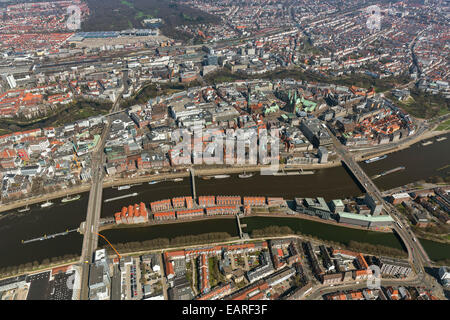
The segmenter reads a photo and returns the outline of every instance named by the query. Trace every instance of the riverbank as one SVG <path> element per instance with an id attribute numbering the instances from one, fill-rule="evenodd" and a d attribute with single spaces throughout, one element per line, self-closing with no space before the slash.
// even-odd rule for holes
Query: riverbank
<path id="1" fill-rule="evenodd" d="M 357 151 L 355 157 L 357 161 L 367 160 L 366 159 L 385 155 L 406 149 L 419 142 L 425 140 L 450 133 L 450 129 L 445 131 L 428 131 L 423 134 L 397 146 L 391 148 L 387 145 L 385 150 L 377 151 L 370 150 Z"/>

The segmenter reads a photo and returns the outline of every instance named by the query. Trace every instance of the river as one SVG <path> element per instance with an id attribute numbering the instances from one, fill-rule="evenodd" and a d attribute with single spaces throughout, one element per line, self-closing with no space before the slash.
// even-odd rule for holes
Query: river
<path id="1" fill-rule="evenodd" d="M 24 244 L 20 241 L 77 227 L 85 220 L 88 196 L 85 192 L 80 200 L 63 204 L 57 199 L 52 207 L 43 209 L 36 205 L 31 207 L 31 211 L 21 215 L 15 213 L 9 214 L 0 220 L 0 267 L 16 265 L 69 254 L 81 254 L 82 236 L 77 233 L 73 233 L 53 239 Z M 245 195 L 279 196 L 289 199 L 296 197 L 313 197 L 322 196 L 328 200 L 362 195 L 361 191 L 342 166 L 318 171 L 313 175 L 293 176 L 262 176 L 258 174 L 248 179 L 240 179 L 235 175 L 226 179 L 218 179 L 204 180 L 197 178 L 197 195 Z M 447 135 L 447 140 L 438 142 L 425 146 L 418 143 L 407 149 L 390 154 L 386 159 L 369 164 L 361 163 L 362 167 L 371 176 L 399 166 L 406 166 L 404 170 L 374 180 L 380 189 L 388 189 L 436 175 L 446 175 L 450 169 L 437 170 L 449 164 L 450 154 L 450 135 Z M 161 182 L 154 185 L 142 184 L 123 191 L 112 188 L 104 189 L 103 200 L 135 192 L 139 196 L 103 203 L 102 217 L 111 216 L 123 206 L 143 201 L 147 204 L 151 201 L 170 198 L 177 196 L 191 195 L 190 178 L 184 178 L 183 182 Z M 222 231 L 216 229 L 214 220 L 184 224 L 172 224 L 155 227 L 149 227 L 148 232 L 136 228 L 107 233 L 113 243 L 122 243 L 128 241 L 139 241 L 151 239 L 164 235 L 169 238 L 190 233 L 195 234 L 203 230 L 207 232 Z M 429 241 L 424 244 L 432 259 L 450 258 L 449 246 Z M 397 246 L 393 240 L 386 240 L 387 234 L 377 233 L 369 237 L 352 233 L 365 231 L 350 229 L 344 229 L 352 237 L 364 237 L 368 242 Z M 334 231 L 327 231 L 330 226 L 320 224 L 306 229 L 329 236 L 328 240 L 339 241 L 339 237 Z M 307 226 L 309 222 L 301 222 L 302 227 Z M 230 226 L 235 222 L 230 218 Z M 222 225 L 225 229 L 230 230 L 228 226 Z"/>

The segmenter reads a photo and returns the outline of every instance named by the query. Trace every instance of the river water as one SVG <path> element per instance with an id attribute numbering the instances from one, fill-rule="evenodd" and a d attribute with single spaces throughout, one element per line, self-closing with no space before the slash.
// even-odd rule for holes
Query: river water
<path id="1" fill-rule="evenodd" d="M 55 206 L 43 209 L 36 205 L 31 207 L 31 211 L 21 215 L 11 213 L 0 219 L 0 267 L 15 265 L 71 254 L 81 254 L 82 236 L 77 233 L 73 233 L 53 239 L 24 244 L 21 241 L 78 227 L 81 222 L 85 220 L 88 198 L 88 194 L 84 192 L 80 200 L 63 204 L 58 200 L 54 200 Z M 328 200 L 362 195 L 361 191 L 343 167 L 319 170 L 313 175 L 291 176 L 260 176 L 258 172 L 250 179 L 239 179 L 235 174 L 226 179 L 196 180 L 197 196 L 202 195 L 280 196 L 289 199 L 296 197 L 314 197 L 321 196 Z M 404 165 L 407 169 L 374 180 L 380 189 L 388 189 L 436 175 L 447 176 L 450 168 L 438 170 L 450 163 L 450 135 L 447 135 L 447 140 L 433 143 L 427 146 L 418 143 L 407 149 L 391 154 L 385 159 L 369 164 L 361 163 L 362 167 L 371 176 Z M 153 239 L 163 236 L 170 238 L 183 235 L 222 231 L 232 234 L 236 227 L 234 219 L 222 219 L 180 224 L 170 224 L 162 226 L 114 231 L 110 230 L 105 233 L 112 243 L 120 243 Z M 104 189 L 103 200 L 135 192 L 139 196 L 103 203 L 101 217 L 108 217 L 120 210 L 122 206 L 144 201 L 147 205 L 152 201 L 191 194 L 190 178 L 184 178 L 183 182 L 161 182 L 154 185 L 142 184 L 123 191 L 112 188 Z M 327 229 L 331 226 L 309 221 L 301 223 L 302 227 L 328 240 L 343 241 L 342 235 L 347 235 L 355 240 L 364 238 L 371 243 L 378 243 L 395 247 L 401 246 L 395 236 L 379 233 L 367 235 L 367 231 L 350 229 L 338 233 Z M 432 259 L 450 258 L 449 246 L 428 242 L 425 246 Z M 279 224 L 273 217 L 271 224 Z M 105 245 L 101 239 L 99 245 Z"/>

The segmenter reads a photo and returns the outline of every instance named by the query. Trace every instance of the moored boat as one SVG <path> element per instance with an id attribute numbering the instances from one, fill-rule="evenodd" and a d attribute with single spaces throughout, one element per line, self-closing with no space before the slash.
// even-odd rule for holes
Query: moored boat
<path id="1" fill-rule="evenodd" d="M 48 201 L 46 202 L 42 204 L 41 203 L 41 208 L 44 208 L 49 207 L 53 205 L 53 202 Z"/>
<path id="2" fill-rule="evenodd" d="M 388 157 L 386 156 L 388 155 L 382 155 L 384 156 L 380 156 L 372 158 L 371 158 L 365 161 L 365 163 L 368 163 L 366 164 L 371 163 L 377 161 L 382 160 Z"/>
<path id="3" fill-rule="evenodd" d="M 215 175 L 214 178 L 217 179 L 221 179 L 228 178 L 231 176 L 229 175 Z"/>
<path id="4" fill-rule="evenodd" d="M 26 212 L 30 210 L 31 209 L 27 206 L 29 205 L 25 206 L 24 208 L 16 210 L 20 213 L 25 212 Z"/>
<path id="5" fill-rule="evenodd" d="M 250 173 L 246 173 L 244 170 L 244 173 L 238 175 L 239 178 L 249 178 L 253 176 L 255 174 Z"/>
<path id="6" fill-rule="evenodd" d="M 76 195 L 72 197 L 69 197 L 67 196 L 60 201 L 63 203 L 69 202 L 73 201 L 78 200 L 82 197 L 80 195 Z"/>

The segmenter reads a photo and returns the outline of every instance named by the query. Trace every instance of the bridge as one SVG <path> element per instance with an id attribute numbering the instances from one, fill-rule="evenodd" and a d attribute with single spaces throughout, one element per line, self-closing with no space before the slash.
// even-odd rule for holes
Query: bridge
<path id="1" fill-rule="evenodd" d="M 393 229 L 401 239 L 405 246 L 408 252 L 409 259 L 417 272 L 420 280 L 424 282 L 428 281 L 425 275 L 424 266 L 430 266 L 432 263 L 427 254 L 420 243 L 415 237 L 406 220 L 402 228 L 401 220 L 405 218 L 400 213 L 394 206 L 386 202 L 378 188 L 362 169 L 354 158 L 344 146 L 339 141 L 327 126 L 326 128 L 332 139 L 336 152 L 341 158 L 342 163 L 346 169 L 350 172 L 353 177 L 358 183 L 363 191 L 383 205 L 383 209 L 392 217 L 395 222 Z"/>
<path id="2" fill-rule="evenodd" d="M 102 133 L 100 140 L 92 152 L 91 157 L 92 157 L 91 166 L 93 172 L 91 190 L 90 190 L 85 226 L 81 256 L 81 287 L 80 300 L 88 300 L 89 296 L 89 285 L 88 281 L 89 277 L 89 266 L 93 259 L 94 253 L 98 245 L 98 231 L 100 222 L 102 199 L 104 173 L 103 164 L 105 161 L 105 155 L 103 151 L 111 126 L 111 121 L 108 119 L 106 126 Z M 118 95 L 116 100 L 113 105 L 111 113 L 119 112 L 119 102 L 123 92 L 123 87 Z"/>

